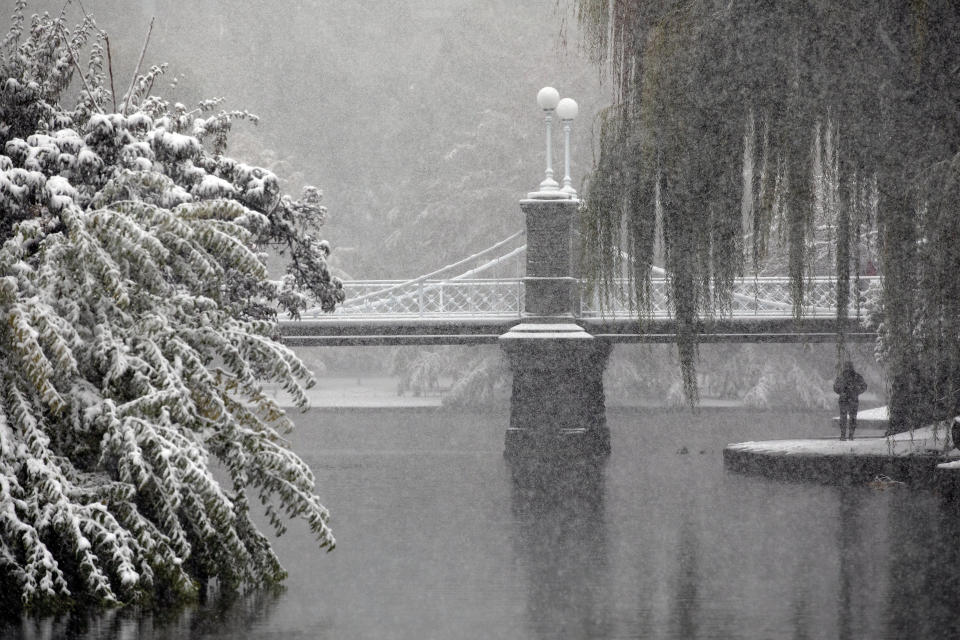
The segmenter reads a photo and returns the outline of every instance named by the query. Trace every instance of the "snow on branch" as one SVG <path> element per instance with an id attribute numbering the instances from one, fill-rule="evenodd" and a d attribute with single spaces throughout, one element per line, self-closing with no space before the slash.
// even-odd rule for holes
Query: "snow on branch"
<path id="1" fill-rule="evenodd" d="M 0 590 L 19 594 L 23 608 L 63 607 L 69 603 L 149 603 L 161 592 L 188 599 L 211 577 L 227 588 L 244 589 L 285 576 L 275 553 L 249 516 L 249 492 L 265 502 L 274 530 L 283 532 L 283 515 L 305 519 L 323 549 L 335 546 L 327 511 L 316 496 L 313 473 L 280 437 L 294 425 L 262 385 L 276 381 L 304 407 L 312 376 L 294 354 L 271 337 L 277 311 L 294 313 L 312 303 L 329 310 L 343 300 L 343 289 L 325 265 L 330 245 L 316 237 L 326 215 L 319 190 L 309 186 L 299 200 L 283 194 L 276 174 L 223 156 L 232 122 L 257 119 L 246 111 L 219 111 L 221 99 L 202 102 L 194 111 L 149 94 L 162 65 L 140 74 L 140 61 L 119 113 L 101 113 L 111 92 L 102 66 L 105 37 L 88 16 L 72 30 L 60 17 L 36 16 L 29 30 L 23 29 L 24 2 L 17 2 L 9 34 L 0 43 L 0 399 Z M 284 283 L 268 282 L 263 248 L 280 247 L 291 261 Z M 228 471 L 231 487 L 221 486 L 209 467 L 214 459 Z M 79 98 L 69 107 L 66 91 L 81 73 Z"/>

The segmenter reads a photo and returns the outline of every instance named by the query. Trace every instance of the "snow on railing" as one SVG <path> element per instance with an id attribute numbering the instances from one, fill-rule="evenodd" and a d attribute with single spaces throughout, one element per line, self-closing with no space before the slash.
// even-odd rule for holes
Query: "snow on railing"
<path id="1" fill-rule="evenodd" d="M 518 278 L 496 279 L 421 280 L 411 281 L 346 281 L 343 286 L 348 300 L 332 314 L 346 317 L 381 316 L 405 316 L 409 317 L 440 316 L 498 316 L 519 317 L 523 308 L 523 291 L 522 280 Z M 321 316 L 321 314 L 304 314 L 304 318 Z M 351 304 L 351 298 L 359 301 Z M 323 313 L 322 317 L 332 317 Z"/>
<path id="2" fill-rule="evenodd" d="M 421 317 L 520 317 L 525 299 L 522 278 L 471 279 L 460 277 L 456 279 L 399 281 L 384 280 L 343 282 L 347 301 L 332 314 L 304 313 L 305 318 Z M 717 317 L 753 317 L 784 318 L 792 316 L 791 281 L 785 277 L 737 278 L 734 285 L 729 309 L 716 310 Z M 804 317 L 830 317 L 836 314 L 836 281 L 831 278 L 812 278 L 807 280 L 802 308 Z M 581 300 L 581 317 L 628 317 L 638 315 L 625 294 L 611 296 L 610 303 L 600 306 L 598 296 Z M 880 290 L 880 277 L 864 277 L 859 279 L 859 289 L 851 285 L 850 317 L 863 316 L 869 302 L 878 298 Z M 643 317 L 666 318 L 671 317 L 668 299 L 668 279 L 654 277 L 651 282 L 650 304 Z M 625 292 L 626 281 L 618 282 L 615 291 Z"/>

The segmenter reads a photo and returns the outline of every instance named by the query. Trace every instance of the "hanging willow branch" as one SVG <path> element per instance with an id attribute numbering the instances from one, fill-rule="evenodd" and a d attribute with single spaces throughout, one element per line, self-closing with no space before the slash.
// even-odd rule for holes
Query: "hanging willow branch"
<path id="1" fill-rule="evenodd" d="M 882 120 L 881 82 L 864 89 L 862 70 L 846 72 L 844 62 L 863 55 L 842 29 L 823 30 L 824 15 L 806 2 L 785 2 L 772 9 L 759 3 L 695 3 L 683 0 L 569 0 L 593 56 L 611 83 L 614 104 L 600 117 L 599 159 L 584 195 L 584 270 L 607 299 L 614 294 L 613 281 L 627 267 L 631 297 L 641 315 L 648 295 L 650 266 L 662 264 L 670 279 L 670 303 L 677 322 L 680 362 L 689 400 L 696 397 L 694 367 L 701 324 L 729 310 L 732 284 L 750 262 L 755 275 L 790 275 L 794 317 L 802 316 L 810 276 L 835 274 L 838 279 L 838 327 L 843 327 L 849 315 L 849 277 L 856 278 L 865 256 L 861 250 L 876 218 L 878 198 L 864 190 L 865 176 L 874 175 L 885 152 L 883 137 L 863 123 Z M 841 25 L 878 23 L 878 52 L 888 52 L 886 16 L 872 4 L 825 17 Z M 849 123 L 843 148 L 833 112 L 856 113 L 860 121 Z M 879 58 L 873 75 L 890 73 Z M 627 266 L 617 262 L 621 251 L 630 257 Z"/>
<path id="2" fill-rule="evenodd" d="M 713 53 L 689 46 L 705 35 L 685 9 L 671 10 L 652 15 L 660 21 L 644 22 L 637 7 L 623 2 L 578 2 L 578 17 L 592 39 L 597 60 L 609 63 L 617 102 L 600 117 L 600 158 L 588 184 L 582 224 L 584 232 L 584 270 L 601 293 L 602 303 L 615 294 L 615 278 L 627 275 L 629 301 L 640 317 L 649 309 L 651 267 L 662 263 L 669 275 L 669 299 L 677 321 L 678 346 L 685 392 L 692 403 L 697 399 L 695 365 L 702 317 L 728 305 L 733 280 L 743 272 L 743 233 L 737 188 L 725 189 L 718 199 L 712 197 L 711 181 L 719 177 L 729 185 L 737 183 L 727 173 L 735 171 L 691 149 L 685 142 L 706 129 L 726 105 L 724 98 L 706 110 L 698 110 L 685 86 L 691 70 Z M 729 132 L 715 131 L 716 137 L 707 139 L 718 151 Z M 626 265 L 620 261 L 621 251 L 629 257 Z M 725 206 L 736 201 L 735 210 Z"/>

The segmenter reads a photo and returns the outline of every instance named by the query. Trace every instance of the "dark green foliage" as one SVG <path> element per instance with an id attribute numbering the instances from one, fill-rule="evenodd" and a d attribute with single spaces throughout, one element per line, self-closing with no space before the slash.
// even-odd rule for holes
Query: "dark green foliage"
<path id="1" fill-rule="evenodd" d="M 935 164 L 922 177 L 914 191 L 916 207 L 886 220 L 884 230 L 884 263 L 887 267 L 881 352 L 887 361 L 894 379 L 891 403 L 891 431 L 898 431 L 931 421 L 946 419 L 960 413 L 960 255 L 960 154 L 951 159 Z"/>
<path id="2" fill-rule="evenodd" d="M 650 264 L 662 264 L 672 278 L 672 304 L 678 321 L 680 362 L 689 398 L 694 397 L 697 318 L 724 311 L 732 280 L 744 270 L 744 243 L 755 271 L 767 270 L 772 258 L 792 280 L 795 315 L 802 309 L 807 277 L 820 272 L 825 260 L 840 281 L 838 321 L 849 315 L 850 284 L 870 260 L 865 250 L 876 210 L 883 229 L 882 273 L 887 276 L 887 343 L 894 382 L 892 412 L 912 411 L 923 388 L 952 395 L 949 379 L 956 364 L 919 364 L 947 339 L 930 319 L 919 325 L 915 314 L 948 312 L 930 269 L 939 274 L 956 248 L 914 249 L 914 212 L 936 190 L 950 189 L 941 169 L 938 180 L 919 177 L 934 163 L 954 155 L 960 142 L 960 38 L 960 7 L 950 0 L 908 3 L 880 0 L 854 3 L 726 1 L 577 0 L 572 3 L 597 61 L 608 68 L 616 100 L 601 120 L 599 161 L 589 182 L 583 223 L 587 272 L 608 292 L 613 278 L 622 275 L 621 249 L 629 254 L 634 297 L 642 303 Z M 917 273 L 900 262 L 915 258 L 934 262 Z M 942 230 L 945 213 L 921 223 Z M 832 204 L 823 218 L 824 194 L 829 192 Z"/>

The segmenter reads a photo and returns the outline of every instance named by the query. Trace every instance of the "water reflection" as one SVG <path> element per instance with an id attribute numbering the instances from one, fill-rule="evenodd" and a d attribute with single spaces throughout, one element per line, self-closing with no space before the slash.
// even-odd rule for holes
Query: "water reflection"
<path id="1" fill-rule="evenodd" d="M 699 593 L 699 585 L 701 581 L 699 556 L 700 552 L 696 527 L 692 519 L 692 513 L 687 503 L 680 516 L 680 520 L 676 553 L 676 584 L 671 617 L 674 629 L 674 638 L 698 638 L 698 622 L 701 599 Z"/>
<path id="2" fill-rule="evenodd" d="M 860 521 L 861 492 L 857 488 L 841 487 L 838 491 L 838 516 L 837 543 L 839 554 L 839 582 L 837 603 L 838 609 L 838 639 L 848 640 L 854 637 L 854 626 L 852 602 L 853 584 L 855 577 L 860 574 L 857 565 L 859 552 L 861 548 Z"/>
<path id="3" fill-rule="evenodd" d="M 77 612 L 57 617 L 37 618 L 26 616 L 17 621 L 0 624 L 0 637 L 17 637 L 26 640 L 159 640 L 189 638 L 226 638 L 249 637 L 253 629 L 264 624 L 281 598 L 284 591 L 282 587 L 260 589 L 244 595 L 224 595 L 210 598 L 207 604 L 186 606 L 172 610 L 145 611 L 134 608 L 122 610 L 108 610 L 94 614 L 87 612 Z"/>
<path id="4" fill-rule="evenodd" d="M 611 602 L 607 534 L 604 506 L 604 485 L 603 460 L 540 459 L 511 462 L 511 504 L 515 529 L 514 544 L 515 556 L 527 574 L 526 624 L 531 636 L 542 638 L 573 637 L 608 637 L 609 609 Z"/>
<path id="5" fill-rule="evenodd" d="M 741 410 L 701 417 L 669 412 L 614 415 L 610 421 L 616 447 L 604 464 L 564 460 L 505 465 L 502 456 L 503 416 L 452 419 L 446 414 L 321 414 L 295 433 L 333 512 L 341 544 L 333 554 L 319 554 L 307 527 L 294 528 L 276 544 L 290 575 L 286 591 L 187 608 L 164 617 L 136 611 L 0 625 L 0 638 L 168 639 L 365 638 L 683 638 L 949 638 L 960 623 L 955 595 L 960 591 L 960 516 L 956 502 L 942 501 L 934 493 L 905 488 L 880 491 L 863 486 L 836 487 L 770 480 L 725 472 L 719 452 L 724 443 L 768 434 L 767 417 Z M 802 415 L 784 427 L 801 433 L 813 421 Z M 691 445 L 688 453 L 679 452 L 679 438 Z"/>
<path id="6" fill-rule="evenodd" d="M 937 552 L 938 562 L 934 563 L 924 587 L 932 594 L 935 601 L 934 616 L 939 629 L 956 629 L 957 615 L 960 611 L 957 596 L 960 591 L 960 504 L 953 499 L 937 499 L 936 526 L 941 540 Z"/>
<path id="7" fill-rule="evenodd" d="M 810 618 L 812 614 L 809 599 L 809 593 L 805 583 L 801 581 L 797 584 L 796 589 L 793 595 L 794 599 L 792 605 L 792 614 L 789 621 L 793 631 L 791 636 L 792 640 L 809 640 L 815 637 L 811 632 L 810 627 Z"/>
<path id="8" fill-rule="evenodd" d="M 918 557 L 921 551 L 915 542 L 922 540 L 927 542 L 931 533 L 928 519 L 923 517 L 914 507 L 911 500 L 905 501 L 896 496 L 894 500 L 895 507 L 889 510 L 889 527 L 893 538 L 900 540 L 898 551 L 891 555 L 889 563 L 889 588 L 887 602 L 888 628 L 899 634 L 907 634 L 915 630 L 919 631 L 924 622 L 923 618 L 916 615 L 921 609 L 911 605 L 911 596 L 921 589 L 921 574 L 916 570 Z"/>
<path id="9" fill-rule="evenodd" d="M 956 595 L 960 586 L 960 519 L 955 502 L 938 499 L 935 495 L 919 496 L 905 492 L 898 492 L 889 511 L 891 537 L 899 542 L 896 549 L 891 550 L 889 564 L 889 589 L 887 601 L 887 624 L 894 634 L 904 637 L 941 637 L 946 630 L 956 629 L 958 605 Z"/>

